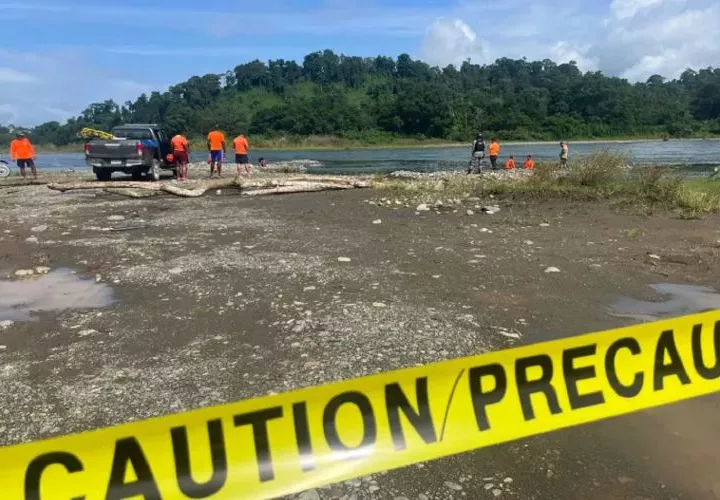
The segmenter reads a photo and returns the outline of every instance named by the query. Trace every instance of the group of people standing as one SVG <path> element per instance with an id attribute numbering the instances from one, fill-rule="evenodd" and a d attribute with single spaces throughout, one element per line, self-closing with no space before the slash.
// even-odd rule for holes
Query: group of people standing
<path id="1" fill-rule="evenodd" d="M 481 162 L 486 158 L 486 148 L 492 170 L 498 170 L 498 160 L 500 155 L 501 147 L 499 143 L 496 139 L 492 139 L 490 144 L 487 148 L 482 134 L 478 134 L 472 145 L 472 158 L 468 167 L 468 174 L 481 171 Z M 567 142 L 561 142 L 560 161 L 562 168 L 567 167 L 569 152 L 569 148 Z M 504 164 L 504 170 L 509 171 L 514 170 L 518 168 L 514 158 L 511 154 Z M 522 166 L 524 170 L 533 170 L 535 167 L 535 162 L 531 154 L 527 156 Z"/>
<path id="2" fill-rule="evenodd" d="M 227 151 L 225 134 L 217 126 L 207 134 L 207 149 L 209 153 L 208 163 L 210 167 L 210 179 L 217 173 L 218 178 L 222 178 L 222 167 Z M 187 138 L 182 134 L 176 134 L 171 141 L 171 146 L 173 159 L 176 165 L 176 179 L 182 181 L 186 181 L 190 154 L 190 148 Z M 234 139 L 232 144 L 235 154 L 235 160 L 237 176 L 240 177 L 244 168 L 248 178 L 252 176 L 252 167 L 249 161 L 249 143 L 245 135 L 241 134 Z M 263 158 L 258 161 L 261 167 L 266 166 Z"/>

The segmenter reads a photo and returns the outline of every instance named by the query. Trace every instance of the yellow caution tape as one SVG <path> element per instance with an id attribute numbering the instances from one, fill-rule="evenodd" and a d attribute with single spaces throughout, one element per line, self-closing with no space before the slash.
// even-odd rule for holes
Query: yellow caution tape
<path id="1" fill-rule="evenodd" d="M 187 498 L 270 498 L 352 478 L 703 395 L 720 390 L 720 310 L 670 320 L 580 336 L 402 370 L 112 427 L 33 443 L 0 448 L 0 486 L 4 499 L 107 499 L 145 498 L 149 500 Z"/>

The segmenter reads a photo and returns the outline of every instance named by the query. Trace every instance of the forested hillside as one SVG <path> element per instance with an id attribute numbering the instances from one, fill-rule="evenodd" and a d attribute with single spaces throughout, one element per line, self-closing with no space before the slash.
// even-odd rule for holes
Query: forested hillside
<path id="1" fill-rule="evenodd" d="M 687 70 L 678 80 L 667 81 L 658 75 L 636 84 L 596 72 L 583 74 L 574 63 L 558 65 L 549 60 L 535 61 L 500 59 L 493 64 L 481 66 L 467 62 L 460 67 L 433 68 L 404 54 L 395 59 L 387 57 L 365 58 L 339 55 L 327 50 L 306 55 L 302 64 L 283 60 L 242 64 L 227 73 L 193 77 L 170 88 L 167 92 L 141 96 L 135 101 L 120 105 L 110 100 L 90 105 L 81 115 L 63 124 L 48 121 L 31 131 L 35 143 L 64 145 L 77 140 L 76 131 L 85 126 L 107 129 L 121 122 L 157 122 L 192 136 L 201 136 L 217 123 L 229 134 L 241 132 L 258 135 L 334 135 L 370 141 L 397 136 L 469 141 L 479 129 L 500 139 L 539 140 L 633 136 L 659 136 L 682 137 L 720 134 L 720 69 Z"/>

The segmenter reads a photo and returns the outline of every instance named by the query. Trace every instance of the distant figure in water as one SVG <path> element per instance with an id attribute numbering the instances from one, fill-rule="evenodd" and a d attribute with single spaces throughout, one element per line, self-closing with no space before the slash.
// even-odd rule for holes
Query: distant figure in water
<path id="1" fill-rule="evenodd" d="M 258 163 L 260 168 L 264 168 L 267 166 L 267 162 L 263 157 L 259 158 Z"/>
<path id="2" fill-rule="evenodd" d="M 479 172 L 481 168 L 481 163 L 485 156 L 485 144 L 484 139 L 482 134 L 478 133 L 476 138 L 473 142 L 472 146 L 471 161 L 467 173 L 470 174 L 474 172 Z"/>
<path id="3" fill-rule="evenodd" d="M 561 166 L 564 168 L 568 167 L 567 166 L 569 154 L 569 148 L 567 143 L 565 142 L 561 142 L 560 145 L 561 150 L 560 153 L 560 158 Z"/>
<path id="4" fill-rule="evenodd" d="M 516 164 L 514 158 L 515 157 L 511 155 L 507 161 L 506 160 L 505 167 L 504 167 L 506 171 L 515 170 L 516 168 Z"/>
<path id="5" fill-rule="evenodd" d="M 525 161 L 523 166 L 525 170 L 533 170 L 535 166 L 535 163 L 531 155 L 528 155 L 526 161 Z"/>

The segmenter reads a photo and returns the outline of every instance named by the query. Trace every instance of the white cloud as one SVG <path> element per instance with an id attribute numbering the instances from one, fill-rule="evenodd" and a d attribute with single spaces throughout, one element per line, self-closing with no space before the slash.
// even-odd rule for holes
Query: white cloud
<path id="1" fill-rule="evenodd" d="M 615 0 L 611 6 L 611 20 L 601 34 L 600 40 L 589 51 L 591 57 L 597 58 L 601 70 L 636 81 L 643 81 L 655 73 L 670 78 L 676 78 L 686 69 L 720 64 L 720 5 L 716 1 L 700 0 Z"/>
<path id="2" fill-rule="evenodd" d="M 28 73 L 23 72 L 9 67 L 0 67 L 0 83 L 33 83 L 37 81 L 36 77 Z"/>
<path id="3" fill-rule="evenodd" d="M 82 53 L 65 51 L 48 51 L 41 53 L 25 51 L 13 52 L 5 49 L 0 51 L 0 123 L 13 123 L 17 125 L 30 126 L 50 120 L 62 121 L 80 113 L 88 104 L 111 98 L 121 104 L 128 100 L 135 99 L 139 94 L 152 90 L 153 86 L 137 81 L 133 72 L 115 72 L 92 64 L 92 59 Z M 48 78 L 39 79 L 33 75 L 47 75 Z"/>
<path id="4" fill-rule="evenodd" d="M 579 69 L 584 72 L 587 71 L 594 71 L 597 67 L 597 61 L 593 58 L 587 56 L 588 46 L 580 47 L 576 47 L 565 41 L 559 41 L 550 49 L 550 58 L 558 63 L 567 63 L 571 61 L 575 61 Z"/>
<path id="5" fill-rule="evenodd" d="M 489 62 L 489 49 L 483 42 L 477 39 L 477 35 L 469 26 L 459 19 L 438 19 L 430 28 L 426 36 L 421 49 L 421 58 L 432 65 L 444 66 L 451 64 L 459 67 L 465 60 L 469 59 L 476 64 L 483 64 Z"/>

